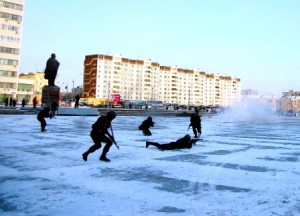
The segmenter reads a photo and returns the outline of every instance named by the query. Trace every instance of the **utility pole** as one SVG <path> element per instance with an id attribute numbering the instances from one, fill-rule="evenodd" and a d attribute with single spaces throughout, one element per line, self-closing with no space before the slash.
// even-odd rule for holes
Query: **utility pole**
<path id="1" fill-rule="evenodd" d="M 189 111 L 190 101 L 190 89 L 188 89 L 188 107 L 187 107 Z"/>
<path id="2" fill-rule="evenodd" d="M 74 101 L 74 78 L 72 81 L 72 101 Z"/>

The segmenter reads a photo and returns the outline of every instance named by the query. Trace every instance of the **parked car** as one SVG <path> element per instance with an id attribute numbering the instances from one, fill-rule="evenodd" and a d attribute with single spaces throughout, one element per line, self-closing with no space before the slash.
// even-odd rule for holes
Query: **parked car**
<path id="1" fill-rule="evenodd" d="M 81 108 L 86 107 L 90 107 L 88 103 L 84 102 L 79 102 L 79 107 L 83 107 Z"/>

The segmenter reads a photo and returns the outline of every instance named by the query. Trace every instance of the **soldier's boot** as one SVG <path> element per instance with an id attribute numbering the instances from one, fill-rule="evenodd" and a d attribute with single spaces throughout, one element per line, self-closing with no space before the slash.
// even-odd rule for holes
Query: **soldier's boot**
<path id="1" fill-rule="evenodd" d="M 146 141 L 146 148 L 148 148 L 150 144 L 151 145 L 152 145 L 160 149 L 161 151 L 161 145 L 155 142 L 152 142 Z"/>
<path id="2" fill-rule="evenodd" d="M 88 157 L 89 152 L 90 153 L 89 149 L 88 151 L 84 152 L 82 155 L 83 160 L 86 161 L 87 161 Z"/>
<path id="3" fill-rule="evenodd" d="M 94 145 L 90 147 L 87 151 L 82 154 L 82 156 L 83 160 L 87 161 L 89 153 L 93 153 L 94 151 L 98 149 L 99 148 L 95 145 Z"/>
<path id="4" fill-rule="evenodd" d="M 111 145 L 106 144 L 100 157 L 99 160 L 106 162 L 110 162 L 110 161 L 106 156 L 107 152 L 108 152 Z"/>
<path id="5" fill-rule="evenodd" d="M 155 147 L 157 143 L 153 142 L 146 141 L 146 148 L 150 147 L 148 146 L 150 145 L 154 145 Z"/>
<path id="6" fill-rule="evenodd" d="M 101 148 L 101 144 L 99 145 L 94 145 L 89 148 L 88 151 L 87 151 L 84 153 L 82 155 L 83 160 L 87 161 L 87 160 L 89 153 L 93 153 L 94 152 L 98 149 Z"/>
<path id="7" fill-rule="evenodd" d="M 107 158 L 106 155 L 101 155 L 100 159 L 99 160 L 106 162 L 110 162 L 110 159 Z"/>
<path id="8" fill-rule="evenodd" d="M 150 144 L 150 142 L 148 141 L 146 141 L 146 148 L 148 148 Z"/>
<path id="9" fill-rule="evenodd" d="M 41 127 L 41 131 L 44 132 L 46 131 L 45 127 L 47 126 L 44 124 L 42 124 Z"/>

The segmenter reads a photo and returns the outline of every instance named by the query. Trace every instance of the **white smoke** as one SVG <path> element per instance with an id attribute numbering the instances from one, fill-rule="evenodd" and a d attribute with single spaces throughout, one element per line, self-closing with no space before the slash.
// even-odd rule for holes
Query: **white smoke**
<path id="1" fill-rule="evenodd" d="M 223 117 L 228 121 L 241 121 L 250 122 L 265 121 L 269 120 L 274 116 L 271 108 L 261 103 L 254 101 L 249 101 L 246 103 L 240 104 L 233 107 L 225 111 Z"/>

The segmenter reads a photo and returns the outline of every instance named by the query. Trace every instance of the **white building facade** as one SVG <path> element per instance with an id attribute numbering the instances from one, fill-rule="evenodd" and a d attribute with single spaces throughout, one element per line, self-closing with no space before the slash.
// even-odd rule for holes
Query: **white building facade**
<path id="1" fill-rule="evenodd" d="M 17 98 L 18 92 L 18 76 L 20 53 L 21 31 L 22 24 L 23 8 L 24 0 L 0 0 L 0 102 L 4 101 L 5 97 L 10 97 Z"/>
<path id="2" fill-rule="evenodd" d="M 238 103 L 240 99 L 240 79 L 234 77 L 209 74 L 199 70 L 183 69 L 176 66 L 162 66 L 158 63 L 150 60 L 136 60 L 120 57 L 122 56 L 98 55 L 89 55 L 85 57 L 84 66 L 83 98 L 109 98 L 111 94 L 120 94 L 123 100 L 151 100 L 162 101 L 165 103 L 171 103 L 200 106 L 222 106 L 226 107 L 234 105 Z"/>

